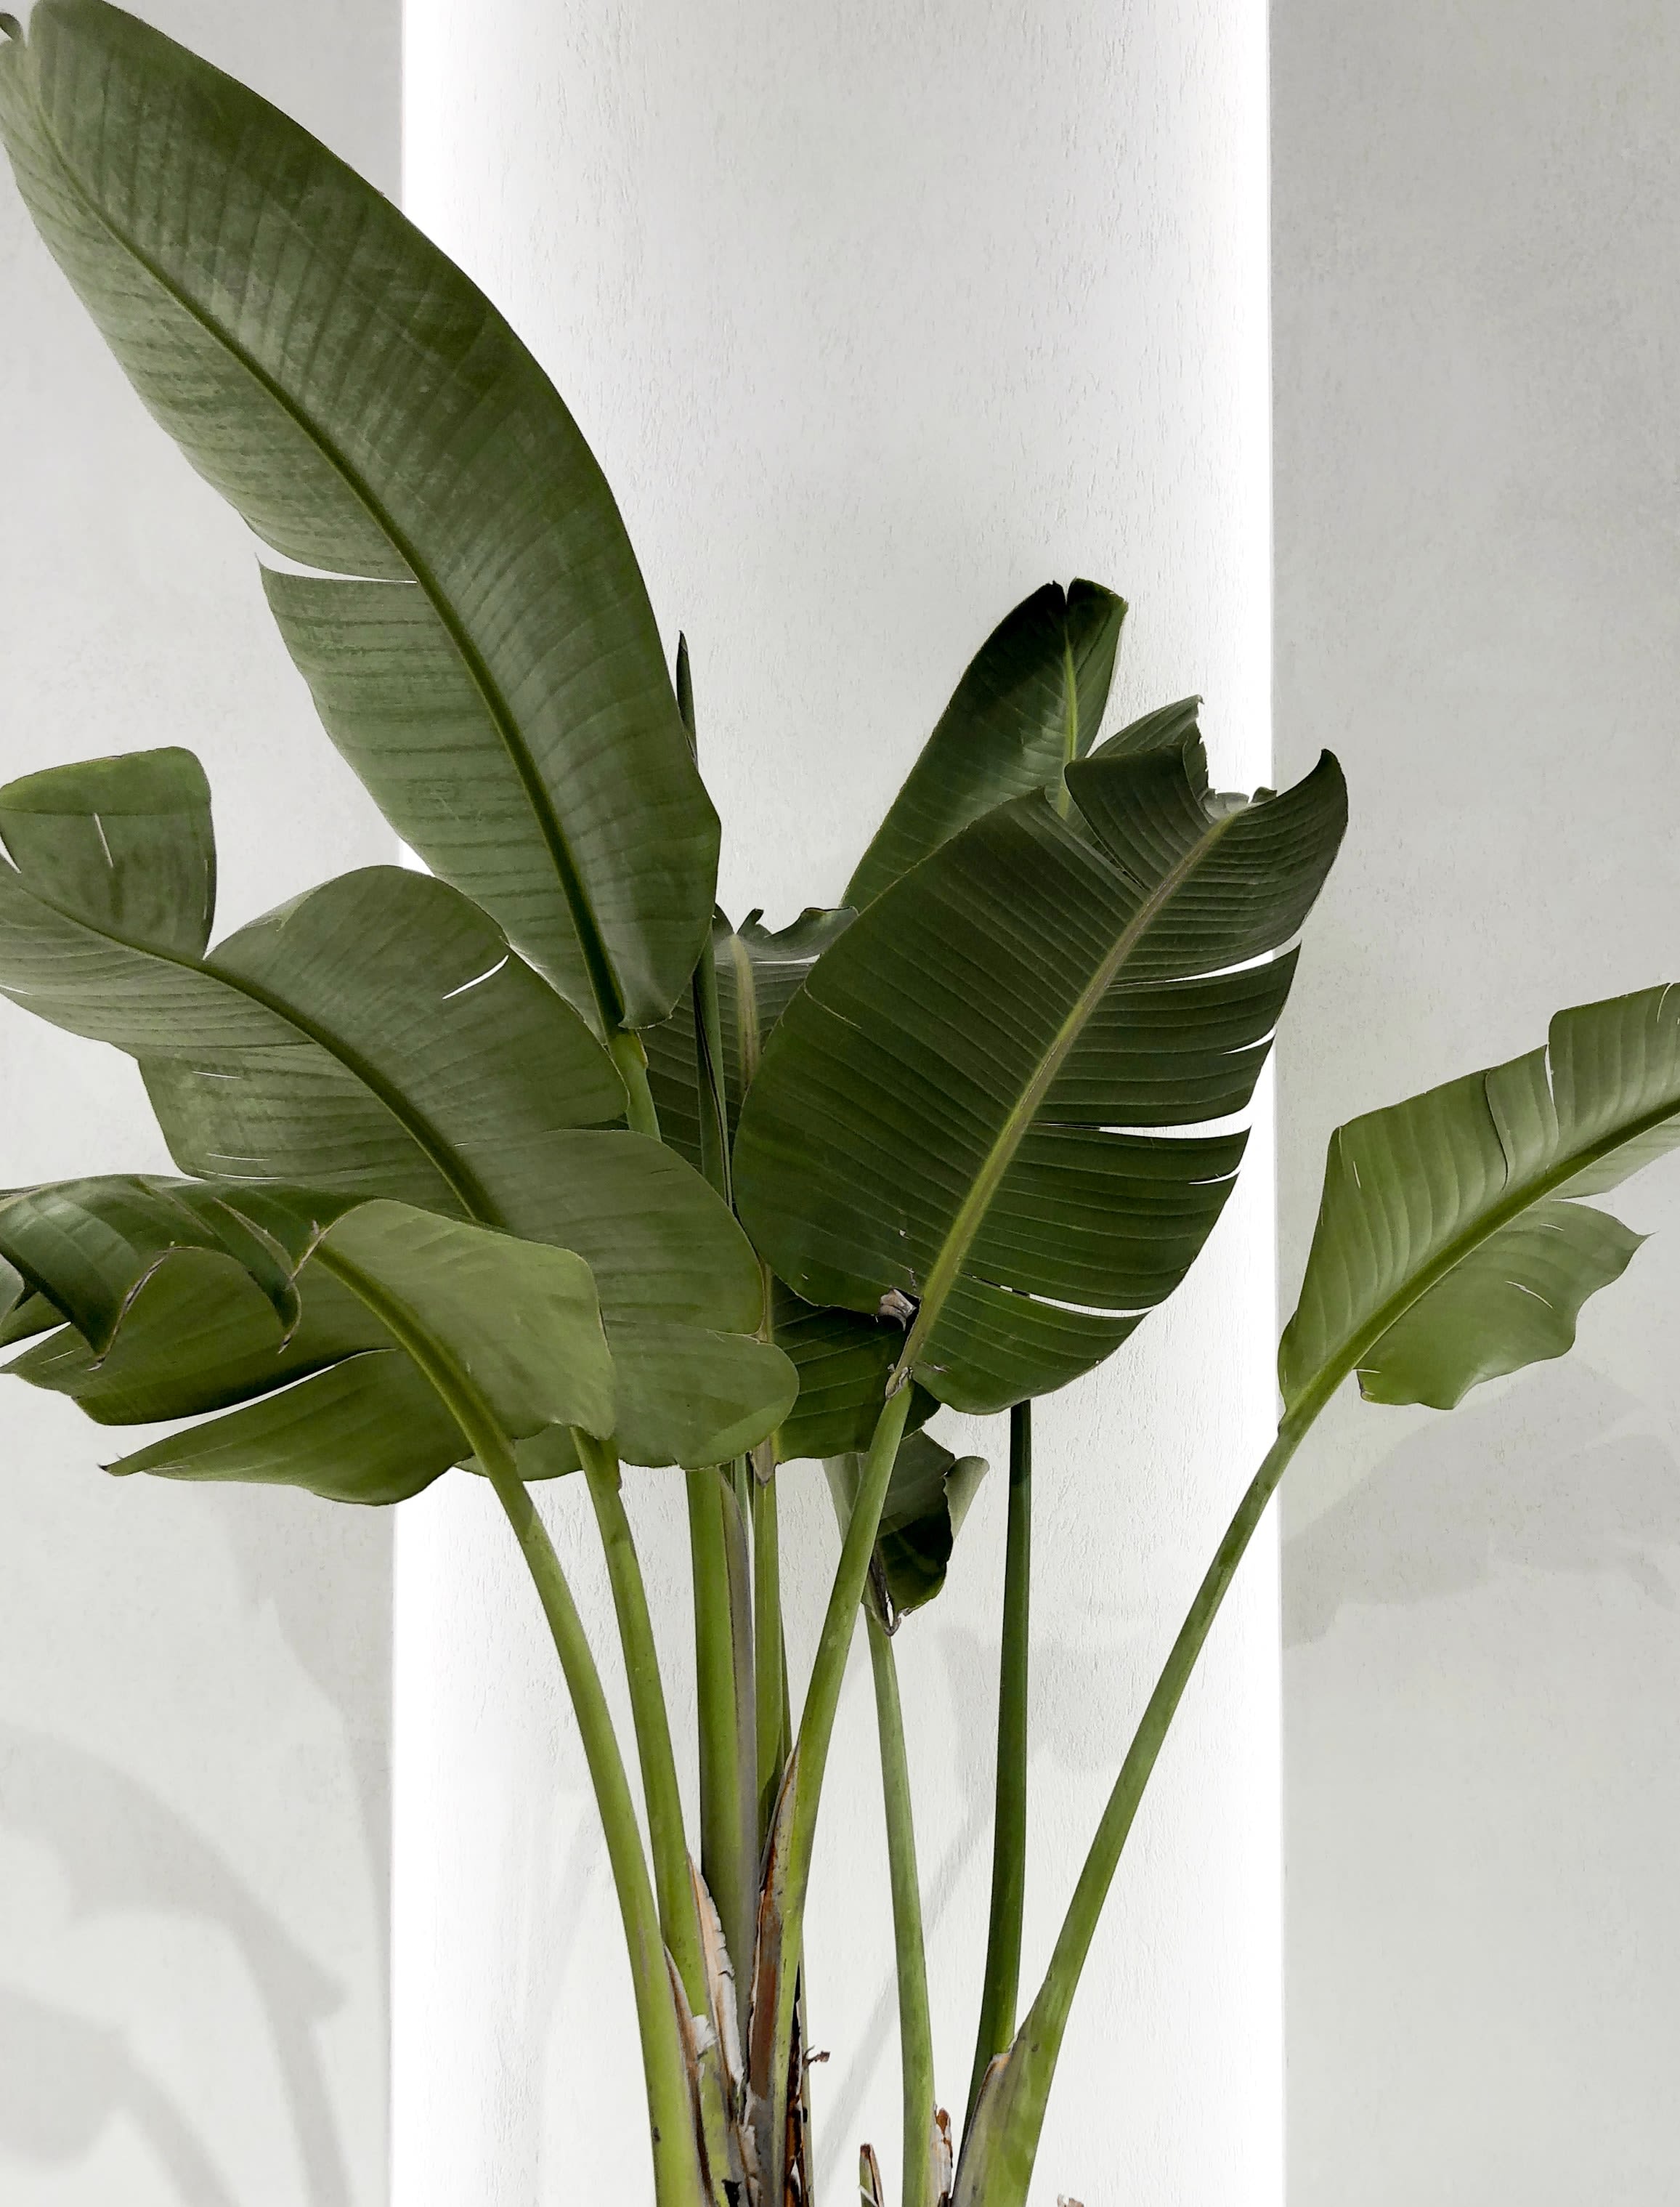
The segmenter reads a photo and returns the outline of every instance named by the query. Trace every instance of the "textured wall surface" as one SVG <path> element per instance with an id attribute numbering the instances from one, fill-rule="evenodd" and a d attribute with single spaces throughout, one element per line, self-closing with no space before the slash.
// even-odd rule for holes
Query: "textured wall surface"
<path id="1" fill-rule="evenodd" d="M 688 9 L 670 0 L 488 0 L 471 12 L 410 0 L 404 185 L 410 209 L 503 301 L 571 398 L 620 494 L 667 631 L 691 637 L 703 760 L 727 822 L 724 900 L 781 917 L 834 895 L 971 651 L 1008 606 L 1046 577 L 1094 574 L 1134 601 L 1117 698 L 1123 709 L 1204 691 L 1220 779 L 1252 785 L 1269 773 L 1264 8 L 1256 0 L 1105 0 Z M 643 2196 L 626 1977 L 574 1737 L 538 1618 L 488 1495 L 447 1480 L 404 1513 L 398 1534 L 395 2196 L 401 2207 L 516 2207 Z M 1260 1545 L 1159 1778 L 1077 2014 L 1037 2197 L 1263 2207 L 1280 2196 L 1276 1558 Z M 1028 1971 L 1040 1966 L 1086 1837 L 1165 1644 L 1269 1423 L 1272 1196 L 1262 1155 L 1191 1289 L 1092 1383 L 1049 1403 L 1042 1415 L 1035 1826 Z M 1002 1480 L 979 1502 L 947 1598 L 900 1636 L 936 1954 L 934 1991 L 944 2094 L 965 2090 L 983 1935 Z M 844 2198 L 863 2135 L 897 2158 L 896 2054 L 885 1943 L 886 1877 L 864 1680 L 843 1712 L 820 1861 L 810 1972 L 824 2188 Z M 631 1495 L 673 1661 L 685 1663 L 685 1566 L 669 1480 L 638 1476 Z M 800 1655 L 834 1546 L 814 1470 L 787 1474 Z M 542 1498 L 582 1586 L 601 1599 L 577 1492 Z"/>
<path id="2" fill-rule="evenodd" d="M 25 2207 L 380 2207 L 385 2187 L 390 1524 L 286 1492 L 109 1481 L 97 1466 L 117 1450 L 71 1408 L 9 1382 L 0 1405 L 0 2198 Z M 0 780 L 67 758 L 171 743 L 197 750 L 215 787 L 225 930 L 326 874 L 392 852 L 388 835 L 321 737 L 262 604 L 251 540 L 146 417 L 34 233 L 0 165 L 0 628 L 5 665 Z M 398 166 L 398 0 L 139 0 L 141 13 L 278 99 L 390 188 Z M 104 1169 L 167 1166 L 129 1062 L 0 1006 L 0 1185 Z"/>
<path id="3" fill-rule="evenodd" d="M 1673 395 L 1680 344 L 1680 24 L 1650 0 L 1498 8 L 1469 1 L 1281 0 L 1274 11 L 1278 757 L 1287 774 L 1329 742 L 1348 767 L 1354 826 L 1303 970 L 1279 1082 L 1284 1284 L 1298 1277 L 1327 1131 L 1348 1114 L 1534 1045 L 1553 1008 L 1680 976 L 1680 787 L 1673 757 L 1680 667 L 1680 451 Z M 1585 1318 L 1577 1357 L 1483 1391 L 1454 1419 L 1343 1403 L 1291 1475 L 1285 1552 L 1288 2044 L 1291 2207 L 1668 2203 L 1680 2192 L 1680 1893 L 1672 1873 L 1680 1827 L 1679 1170 L 1671 1163 L 1617 1199 L 1635 1223 L 1665 1228 Z"/>

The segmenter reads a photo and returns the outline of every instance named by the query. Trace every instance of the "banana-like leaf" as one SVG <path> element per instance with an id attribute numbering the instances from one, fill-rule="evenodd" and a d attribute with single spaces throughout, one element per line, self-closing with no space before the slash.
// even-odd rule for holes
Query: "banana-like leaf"
<path id="1" fill-rule="evenodd" d="M 433 868 L 487 906 L 533 963 L 602 1029 L 661 1018 L 686 985 L 712 907 L 719 832 L 679 718 L 645 586 L 607 485 L 577 426 L 530 354 L 477 288 L 366 181 L 258 96 L 104 0 L 39 0 L 26 40 L 0 45 L 0 134 L 36 224 L 151 412 L 266 543 L 320 575 L 272 578 L 277 614 L 336 740 L 398 829 Z"/>
<path id="2" fill-rule="evenodd" d="M 184 1415 L 242 1401 L 392 1341 L 311 1258 L 324 1235 L 341 1256 L 378 1207 L 292 1190 L 117 1177 L 23 1192 L 0 1202 L 0 1254 L 75 1325 L 30 1349 L 11 1368 L 36 1384 L 72 1395 L 105 1423 Z M 798 1379 L 785 1356 L 755 1337 L 762 1317 L 762 1277 L 748 1243 L 724 1206 L 681 1160 L 642 1136 L 607 1133 L 580 1136 L 569 1222 L 600 1259 L 600 1303 L 618 1374 L 616 1443 L 630 1462 L 712 1463 L 752 1446 L 776 1427 L 792 1403 Z M 587 1271 L 589 1258 L 568 1243 L 523 1241 L 478 1230 L 451 1261 L 462 1293 L 470 1293 L 476 1263 L 513 1287 L 521 1262 L 541 1269 L 551 1254 Z M 513 1440 L 573 1420 L 520 1420 L 502 1402 L 504 1428 Z M 436 1217 L 438 1255 L 424 1263 L 441 1273 L 461 1222 Z M 538 1476 L 574 1468 L 564 1446 Z M 232 1266 L 249 1283 L 238 1298 L 228 1293 Z M 207 1309 L 219 1287 L 228 1308 Z"/>
<path id="3" fill-rule="evenodd" d="M 326 1499 L 367 1504 L 392 1504 L 421 1492 L 463 1456 L 462 1432 L 407 1354 L 391 1349 L 361 1353 L 262 1400 L 165 1438 L 107 1465 L 117 1474 L 143 1473 L 176 1479 L 296 1486 Z"/>
<path id="4" fill-rule="evenodd" d="M 399 867 L 371 867 L 327 883 L 231 936 L 211 959 L 124 937 L 86 852 L 107 831 L 99 805 L 111 782 L 138 806 L 158 779 L 154 754 L 44 772 L 0 792 L 0 818 L 29 861 L 28 872 L 0 864 L 0 990 L 49 1021 L 135 1055 L 176 1163 L 206 1177 L 274 1181 L 404 1199 L 535 1235 L 526 1209 L 550 1170 L 543 1146 L 555 1131 L 621 1117 L 625 1094 L 612 1061 L 577 1013 L 510 950 L 501 930 L 467 898 L 442 882 Z M 126 902 L 181 943 L 203 925 L 201 876 L 214 864 L 206 815 L 183 805 L 172 815 L 154 807 L 124 841 Z M 43 816 L 51 804 L 56 834 L 33 840 L 15 823 Z"/>
<path id="5" fill-rule="evenodd" d="M 1474 1385 L 1569 1349 L 1584 1301 L 1623 1271 L 1643 1237 L 1577 1199 L 1607 1190 L 1680 1144 L 1680 986 L 1671 985 L 1558 1013 L 1544 1048 L 1349 1122 L 1331 1137 L 1321 1206 L 1298 1307 L 1282 1337 L 1278 1369 L 1287 1415 L 1307 1415 L 1353 1371 L 1367 1400 L 1452 1408 Z"/>
<path id="6" fill-rule="evenodd" d="M 284 1014 L 307 1043 L 303 1050 L 152 1054 L 141 1062 L 148 1092 L 177 1165 L 208 1177 L 278 1181 L 418 1200 L 537 1237 L 556 1133 L 620 1118 L 625 1102 L 617 1071 L 580 1016 L 510 948 L 499 927 L 459 892 L 411 870 L 375 866 L 331 881 L 221 943 L 206 969 Z M 399 1127 L 409 1139 L 393 1155 L 391 1135 Z"/>
<path id="7" fill-rule="evenodd" d="M 0 1327 L 9 1325 L 21 1306 L 30 1299 L 31 1290 L 22 1275 L 5 1259 L 0 1257 Z"/>
<path id="8" fill-rule="evenodd" d="M 929 1432 L 915 1431 L 901 1440 L 882 1513 L 876 1551 L 876 1584 L 888 1606 L 882 1622 L 894 1630 L 899 1618 L 930 1601 L 942 1589 L 955 1540 L 988 1464 L 979 1456 L 958 1457 Z M 842 1530 L 849 1522 L 862 1472 L 862 1455 L 853 1452 L 825 1460 L 825 1469 Z"/>
<path id="9" fill-rule="evenodd" d="M 850 908 L 808 908 L 786 929 L 775 932 L 762 927 L 761 912 L 754 910 L 736 930 L 720 912 L 714 918 L 710 946 L 717 985 L 726 1104 L 731 1137 L 768 1038 L 816 960 L 855 917 Z M 643 1038 L 662 1138 L 698 1169 L 701 1162 L 696 1036 L 693 1017 L 686 1004 L 673 1018 L 645 1031 Z"/>
<path id="10" fill-rule="evenodd" d="M 998 804 L 1055 783 L 1064 768 L 1090 751 L 1105 709 L 1127 605 L 1103 586 L 1078 579 L 1065 592 L 1058 583 L 1043 585 L 1010 613 L 982 645 L 919 755 L 848 885 L 844 902 L 861 910 L 942 842 Z"/>
<path id="11" fill-rule="evenodd" d="M 90 761 L 24 777 L 0 790 L 0 837 L 24 882 L 43 898 L 88 924 L 137 947 L 191 960 L 200 958 L 209 941 L 216 898 L 216 858 L 208 785 L 197 757 L 183 749 L 168 749 Z"/>
<path id="12" fill-rule="evenodd" d="M 1060 1385 L 1102 1361 L 1177 1283 L 1201 1248 L 1230 1190 L 1245 1137 L 1154 1133 L 1233 1115 L 1248 1103 L 1293 974 L 1293 956 L 1274 954 L 1303 924 L 1346 825 L 1345 785 L 1329 755 L 1292 791 L 1247 802 L 1210 795 L 1199 740 L 1178 745 L 1076 763 L 1066 771 L 1077 821 L 1037 792 L 988 813 L 900 879 L 824 954 L 782 1018 L 743 1110 L 733 1158 L 736 1202 L 762 1257 L 806 1301 L 870 1313 L 900 1306 L 912 1313 L 900 1367 L 956 1408 L 988 1412 Z"/>

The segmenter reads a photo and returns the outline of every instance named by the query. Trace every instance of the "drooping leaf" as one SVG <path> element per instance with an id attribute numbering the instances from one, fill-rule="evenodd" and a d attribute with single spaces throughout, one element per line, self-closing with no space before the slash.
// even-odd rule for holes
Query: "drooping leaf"
<path id="1" fill-rule="evenodd" d="M 35 222 L 150 410 L 265 541 L 320 576 L 272 578 L 276 612 L 334 736 L 398 829 L 434 869 L 482 902 L 533 963 L 602 1028 L 661 1018 L 685 985 L 713 905 L 718 824 L 688 751 L 642 577 L 608 487 L 576 423 L 527 350 L 483 295 L 392 205 L 305 132 L 247 89 L 104 0 L 39 0 L 26 40 L 0 48 L 0 134 Z"/>
<path id="2" fill-rule="evenodd" d="M 62 1325 L 62 1313 L 58 1313 L 44 1296 L 31 1293 L 24 1295 L 0 1320 L 0 1349 L 28 1340 Z"/>
<path id="3" fill-rule="evenodd" d="M 978 1456 L 958 1457 L 928 1432 L 908 1432 L 900 1444 L 881 1516 L 875 1558 L 878 1582 L 891 1608 L 882 1621 L 892 1626 L 897 1618 L 926 1604 L 942 1589 L 955 1540 L 988 1463 Z M 825 1468 L 842 1529 L 850 1518 L 862 1471 L 862 1455 L 853 1452 L 826 1459 Z"/>
<path id="4" fill-rule="evenodd" d="M 262 1400 L 201 1423 L 115 1461 L 106 1468 L 122 1475 L 140 1473 L 176 1479 L 296 1486 L 326 1499 L 368 1504 L 391 1504 L 417 1494 L 463 1456 L 462 1432 L 410 1357 L 394 1349 L 360 1353 Z"/>
<path id="5" fill-rule="evenodd" d="M 818 956 L 842 933 L 854 916 L 850 908 L 808 908 L 786 929 L 775 932 L 763 928 L 760 912 L 751 912 L 737 930 L 719 913 L 714 922 L 710 946 L 717 985 L 726 1104 L 731 1136 L 768 1037 Z M 686 1004 L 673 1018 L 644 1032 L 649 1081 L 659 1115 L 661 1136 L 698 1169 L 701 1164 L 695 1027 Z"/>
<path id="6" fill-rule="evenodd" d="M 1566 1010 L 1553 1018 L 1545 1047 L 1351 1121 L 1331 1136 L 1322 1203 L 1298 1307 L 1282 1337 L 1278 1367 L 1287 1415 L 1307 1415 L 1353 1371 L 1366 1399 L 1452 1408 L 1474 1385 L 1568 1350 L 1586 1299 L 1622 1274 L 1643 1237 L 1578 1199 L 1609 1189 L 1680 1143 L 1680 987 L 1671 986 Z"/>
<path id="7" fill-rule="evenodd" d="M 25 1192 L 0 1203 L 0 1252 L 84 1329 L 80 1337 L 55 1334 L 16 1361 L 19 1376 L 72 1395 L 107 1423 L 182 1415 L 239 1402 L 392 1339 L 362 1313 L 347 1312 L 344 1280 L 321 1267 L 331 1254 L 340 1276 L 366 1226 L 388 1209 L 339 1195 L 119 1176 Z M 798 1387 L 793 1368 L 779 1351 L 755 1338 L 762 1311 L 761 1275 L 748 1243 L 725 1207 L 682 1161 L 641 1135 L 579 1134 L 575 1172 L 565 1180 L 575 1242 L 517 1241 L 434 1214 L 394 1207 L 424 1272 L 470 1299 L 483 1272 L 487 1319 L 512 1329 L 505 1350 L 479 1349 L 479 1358 L 520 1355 L 522 1265 L 540 1282 L 549 1259 L 587 1277 L 590 1248 L 601 1261 L 601 1313 L 618 1370 L 617 1445 L 630 1462 L 713 1463 L 756 1444 L 785 1416 Z M 266 1329 L 246 1295 L 210 1324 L 204 1306 L 236 1265 L 270 1304 Z M 529 1419 L 500 1380 L 499 1415 L 514 1441 L 567 1420 Z M 423 1281 L 404 1290 L 416 1305 L 433 1291 Z M 540 1476 L 574 1468 L 566 1450 Z"/>
<path id="8" fill-rule="evenodd" d="M 1105 709 L 1126 604 L 1102 586 L 1078 579 L 1067 589 L 1047 583 L 1013 609 L 989 637 L 970 665 L 852 876 L 843 901 L 858 910 L 871 902 L 918 861 L 993 806 L 1053 783 L 1064 767 L 1089 751 Z"/>
<path id="9" fill-rule="evenodd" d="M 1250 1097 L 1293 973 L 1293 958 L 1274 954 L 1300 927 L 1333 858 L 1345 824 L 1345 786 L 1329 756 L 1293 791 L 1246 802 L 1210 795 L 1199 741 L 1073 764 L 1066 773 L 1078 820 L 1037 793 L 993 810 L 941 847 L 876 900 L 818 961 L 771 1038 L 743 1112 L 733 1157 L 737 1205 L 764 1259 L 805 1300 L 871 1313 L 895 1295 L 913 1310 L 900 1367 L 956 1408 L 986 1412 L 1061 1385 L 1099 1361 L 1176 1285 L 1200 1249 L 1229 1192 L 1245 1138 L 1155 1133 L 1235 1113 Z"/>
<path id="10" fill-rule="evenodd" d="M 95 760 L 26 776 L 0 789 L 0 838 L 24 882 L 39 896 L 88 924 L 138 947 L 188 960 L 197 960 L 209 941 L 216 897 L 216 858 L 207 782 L 196 757 L 183 749 L 168 749 Z"/>
<path id="11" fill-rule="evenodd" d="M 38 1387 L 68 1395 L 94 1420 L 109 1425 L 152 1423 L 196 1416 L 242 1403 L 369 1349 L 390 1347 L 390 1336 L 357 1300 L 327 1275 L 313 1277 L 297 1325 L 287 1334 L 270 1301 L 228 1255 L 187 1247 L 167 1253 L 146 1272 L 129 1298 L 110 1347 L 103 1355 L 55 1313 L 56 1331 L 34 1343 L 6 1369 Z"/>

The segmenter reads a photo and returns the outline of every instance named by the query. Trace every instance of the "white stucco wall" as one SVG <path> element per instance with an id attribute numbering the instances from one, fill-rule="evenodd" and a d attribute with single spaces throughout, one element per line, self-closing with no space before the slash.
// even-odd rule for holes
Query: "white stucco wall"
<path id="1" fill-rule="evenodd" d="M 1673 760 L 1680 660 L 1680 448 L 1673 392 L 1680 340 L 1680 21 L 1644 0 L 1498 8 L 1469 1 L 1281 0 L 1274 10 L 1278 755 L 1285 774 L 1330 742 L 1348 765 L 1354 823 L 1301 977 L 1280 1082 L 1284 1283 L 1298 1277 L 1327 1131 L 1347 1115 L 1534 1045 L 1553 1008 L 1680 977 L 1680 790 Z M 1291 2207 L 1659 2205 L 1680 2191 L 1680 1893 L 1672 1873 L 1680 1828 L 1679 1174 L 1671 1164 L 1625 1193 L 1625 1215 L 1660 1231 L 1620 1285 L 1587 1309 L 1576 1357 L 1481 1393 L 1454 1419 L 1343 1403 L 1291 1474 L 1285 1565 Z"/>
<path id="2" fill-rule="evenodd" d="M 472 11 L 409 0 L 404 188 L 410 210 L 502 301 L 566 392 L 619 491 L 667 633 L 691 637 L 704 763 L 726 820 L 724 901 L 782 916 L 834 894 L 970 653 L 1007 607 L 1043 579 L 1093 574 L 1133 599 L 1117 700 L 1128 711 L 1201 690 L 1222 781 L 1253 785 L 1269 775 L 1265 49 L 1260 0 L 1049 0 L 1049 3 L 685 9 L 671 0 L 488 0 Z M 398 1529 L 395 2197 L 401 2207 L 637 2199 L 645 2180 L 625 1969 L 577 1749 L 538 1617 L 488 1494 L 459 1479 L 405 1510 Z M 1262 1540 L 1165 1762 L 1078 2011 L 1036 2197 L 1264 2207 L 1281 2196 L 1276 1558 Z M 1195 1283 L 1097 1379 L 1043 1410 L 1030 1972 L 1036 1972 L 1148 1683 L 1270 1421 L 1271 1195 L 1264 1143 Z M 931 1903 L 942 2090 L 965 2092 L 983 1930 L 995 1636 L 1004 1498 L 1000 1478 L 978 1506 L 946 1599 L 900 1636 Z M 864 2136 L 896 2159 L 897 2089 L 880 1820 L 864 1679 L 854 1677 L 836 1741 L 810 1958 L 822 2180 L 846 2197 Z M 687 1669 L 681 1505 L 669 1480 L 637 1477 L 631 1495 L 673 1663 Z M 796 1648 L 804 1650 L 834 1544 L 814 1470 L 788 1474 Z M 582 1588 L 601 1600 L 581 1494 L 559 1488 L 542 1502 Z"/>
<path id="3" fill-rule="evenodd" d="M 287 1493 L 106 1480 L 98 1463 L 119 1450 L 71 1407 L 10 1382 L 0 1400 L 0 2198 L 25 2207 L 380 2207 L 385 2185 L 390 1523 Z M 146 417 L 43 248 L 0 167 L 0 628 L 5 665 L 0 780 L 69 758 L 173 743 L 197 750 L 214 785 L 225 929 L 332 872 L 392 853 L 390 838 L 321 736 L 262 605 L 251 540 Z M 138 0 L 143 14 L 274 97 L 389 187 L 398 166 L 397 0 Z M 129 1062 L 0 1006 L 0 1184 L 166 1163 Z"/>

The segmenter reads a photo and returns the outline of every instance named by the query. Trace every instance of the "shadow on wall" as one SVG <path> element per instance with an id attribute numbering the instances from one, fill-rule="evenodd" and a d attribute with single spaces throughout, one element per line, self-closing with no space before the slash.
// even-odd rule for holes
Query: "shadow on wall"
<path id="1" fill-rule="evenodd" d="M 1284 1642 L 1294 1647 L 1324 1637 L 1345 1605 L 1403 1606 L 1468 1590 L 1491 1579 L 1501 1564 L 1544 1571 L 1617 1574 L 1665 1608 L 1675 1606 L 1676 1593 L 1659 1558 L 1680 1544 L 1680 1466 L 1641 1400 L 1578 1361 L 1536 1367 L 1496 1399 L 1413 1429 L 1353 1491 L 1284 1544 Z M 1355 1415 L 1384 1416 L 1375 1406 Z"/>
<path id="2" fill-rule="evenodd" d="M 83 2159 L 111 2123 L 124 2118 L 140 2132 L 174 2186 L 182 2207 L 235 2207 L 235 2202 L 176 2104 L 129 2056 L 118 2032 L 0 1986 L 0 2140 L 22 2157 L 47 2164 Z"/>
<path id="3" fill-rule="evenodd" d="M 111 1766 L 63 1742 L 0 1726 L 0 1827 L 49 1851 L 67 1884 L 73 1910 L 81 1918 L 131 1911 L 175 1913 L 211 1922 L 224 1929 L 242 1959 L 266 2016 L 290 2108 L 310 2207 L 350 2207 L 350 2182 L 328 2094 L 315 2026 L 340 2006 L 344 1990 L 302 1950 L 220 1855 L 156 1795 Z M 84 2152 L 106 2124 L 124 2114 L 138 2126 L 175 2178 L 187 2207 L 220 2207 L 230 2197 L 180 2111 L 125 2051 L 121 2034 L 0 1987 L 0 2144 L 35 2160 L 67 2160 Z"/>
<path id="4" fill-rule="evenodd" d="M 290 1653 L 339 1717 L 344 1749 L 354 1785 L 373 1903 L 380 1989 L 389 1990 L 390 1917 L 392 1510 L 329 1504 L 294 1490 L 206 1485 L 196 1490 L 205 1507 L 216 1516 L 251 1608 L 270 1607 Z M 378 2021 L 383 2034 L 389 2017 L 382 2006 Z"/>

